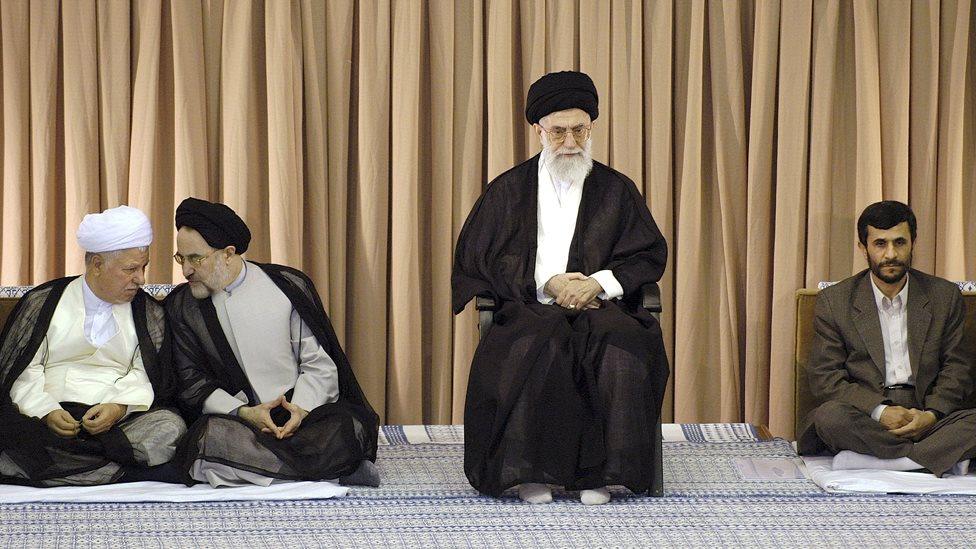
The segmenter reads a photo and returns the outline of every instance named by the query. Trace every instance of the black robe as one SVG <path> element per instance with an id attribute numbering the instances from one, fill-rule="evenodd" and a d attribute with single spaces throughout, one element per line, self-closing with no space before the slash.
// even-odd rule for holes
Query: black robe
<path id="1" fill-rule="evenodd" d="M 52 317 L 65 289 L 76 277 L 65 277 L 37 286 L 20 299 L 9 317 L 0 338 L 0 447 L 30 478 L 25 479 L 0 475 L 0 482 L 44 486 L 43 481 L 95 470 L 113 461 L 135 466 L 125 456 L 131 456 L 131 447 L 117 427 L 102 435 L 93 437 L 83 433 L 74 438 L 62 438 L 54 434 L 41 419 L 22 415 L 10 398 L 11 387 L 34 357 L 48 330 Z M 163 306 L 145 291 L 139 291 L 131 303 L 133 318 L 144 366 L 154 390 L 153 408 L 164 406 L 173 398 L 176 388 L 176 379 L 171 366 L 170 343 Z"/>
<path id="2" fill-rule="evenodd" d="M 293 437 L 281 440 L 259 430 L 237 416 L 218 414 L 201 416 L 205 400 L 219 387 L 233 396 L 243 391 L 252 407 L 260 403 L 226 338 L 210 298 L 199 300 L 193 297 L 188 284 L 181 284 L 168 295 L 166 303 L 174 339 L 174 361 L 181 384 L 180 400 L 186 415 L 195 421 L 179 446 L 174 462 L 180 471 L 186 472 L 185 482 L 191 485 L 190 469 L 196 459 L 205 459 L 270 477 L 294 480 L 319 480 L 336 478 L 352 473 L 365 458 L 375 462 L 379 419 L 362 392 L 311 280 L 303 272 L 284 266 L 251 262 L 263 270 L 286 296 L 322 347 L 334 361 L 338 369 L 339 399 L 311 410 Z M 241 434 L 251 437 L 251 432 L 255 441 L 276 456 L 276 460 L 268 460 L 266 450 L 255 451 L 239 441 Z M 273 419 L 281 426 L 289 415 L 280 407 L 271 412 Z M 212 418 L 220 418 L 221 423 L 212 422 Z"/>
<path id="3" fill-rule="evenodd" d="M 569 252 L 567 271 L 589 274 L 609 268 L 624 289 L 624 299 L 604 302 L 600 310 L 572 311 L 556 305 L 541 305 L 536 298 L 535 267 L 537 240 L 538 155 L 497 177 L 476 203 L 459 235 L 452 274 L 453 308 L 457 315 L 474 296 L 491 296 L 501 304 L 491 329 L 477 347 L 472 365 L 465 404 L 465 472 L 472 485 L 482 493 L 496 496 L 508 488 L 524 482 L 550 483 L 577 490 L 622 484 L 637 494 L 650 489 L 653 479 L 654 437 L 669 371 L 659 322 L 639 306 L 642 285 L 659 280 L 666 265 L 667 246 L 634 183 L 625 176 L 596 161 L 584 184 L 576 226 Z"/>

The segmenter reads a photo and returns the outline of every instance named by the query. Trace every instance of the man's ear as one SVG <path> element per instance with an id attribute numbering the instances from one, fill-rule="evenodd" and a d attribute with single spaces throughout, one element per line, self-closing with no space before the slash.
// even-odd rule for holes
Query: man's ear
<path id="1" fill-rule="evenodd" d="M 104 259 L 102 255 L 98 254 L 93 254 L 91 261 L 91 267 L 90 267 L 94 274 L 100 274 L 104 266 Z"/>
<path id="2" fill-rule="evenodd" d="M 867 253 L 866 246 L 858 240 L 857 244 L 858 248 L 861 252 L 865 259 L 868 259 L 868 255 Z"/>
<path id="3" fill-rule="evenodd" d="M 223 251 L 226 252 L 227 256 L 228 259 L 236 253 L 236 247 L 232 245 L 228 245 L 230 246 L 225 247 Z"/>

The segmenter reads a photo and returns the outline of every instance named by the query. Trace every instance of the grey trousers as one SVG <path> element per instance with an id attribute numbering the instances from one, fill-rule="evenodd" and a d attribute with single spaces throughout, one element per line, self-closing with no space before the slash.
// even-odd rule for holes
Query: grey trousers
<path id="1" fill-rule="evenodd" d="M 186 424 L 179 415 L 168 409 L 155 409 L 122 420 L 118 425 L 131 445 L 135 460 L 148 467 L 162 464 L 171 460 L 175 454 L 176 444 L 186 431 Z M 79 485 L 80 486 L 106 484 L 119 480 L 124 471 L 119 463 L 111 462 L 96 469 L 64 477 L 45 480 L 43 484 L 47 486 Z M 4 453 L 0 453 L 0 473 L 12 477 L 29 478 L 26 473 Z"/>
<path id="2" fill-rule="evenodd" d="M 844 449 L 885 459 L 908 457 L 940 477 L 957 462 L 976 457 L 976 409 L 958 410 L 941 419 L 922 437 L 917 441 L 891 434 L 882 424 L 854 406 L 836 401 L 828 401 L 813 411 L 813 421 L 818 437 L 835 453 Z M 923 408 L 915 401 L 914 390 L 892 390 L 885 395 L 893 404 L 909 408 Z"/>

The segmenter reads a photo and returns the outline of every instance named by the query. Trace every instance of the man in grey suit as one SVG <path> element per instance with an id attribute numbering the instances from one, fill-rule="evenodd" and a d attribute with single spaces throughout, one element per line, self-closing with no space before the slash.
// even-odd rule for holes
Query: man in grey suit
<path id="1" fill-rule="evenodd" d="M 859 246 L 870 268 L 820 292 L 815 307 L 815 338 L 808 366 L 808 376 L 813 396 L 822 403 L 810 413 L 798 440 L 800 454 L 835 453 L 834 469 L 862 468 L 900 470 L 927 469 L 939 477 L 948 472 L 965 475 L 970 458 L 976 457 L 976 411 L 967 407 L 974 388 L 973 358 L 963 339 L 964 305 L 958 285 L 910 268 L 917 221 L 908 205 L 886 200 L 868 206 L 858 220 Z"/>

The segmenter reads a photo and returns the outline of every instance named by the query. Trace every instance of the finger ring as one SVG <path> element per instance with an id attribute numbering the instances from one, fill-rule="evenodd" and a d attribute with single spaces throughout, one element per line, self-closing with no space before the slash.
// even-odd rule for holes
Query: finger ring
<path id="1" fill-rule="evenodd" d="M 569 305 L 570 310 L 571 309 L 575 309 L 575 305 L 574 304 L 570 304 L 572 305 Z"/>

